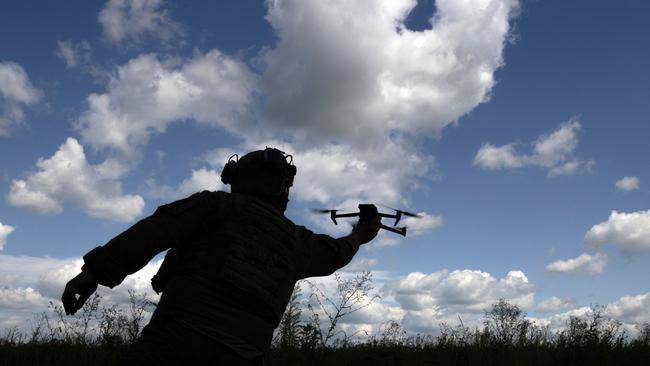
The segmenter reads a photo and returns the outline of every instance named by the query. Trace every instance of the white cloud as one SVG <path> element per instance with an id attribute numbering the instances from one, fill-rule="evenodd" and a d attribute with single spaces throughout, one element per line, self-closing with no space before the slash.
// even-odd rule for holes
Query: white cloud
<path id="1" fill-rule="evenodd" d="M 12 279 L 9 284 L 20 287 L 36 287 L 36 283 L 43 273 L 67 265 L 78 264 L 77 270 L 81 268 L 81 261 L 75 263 L 75 259 L 60 259 L 44 257 L 14 256 L 0 254 L 0 276 L 10 276 Z"/>
<path id="2" fill-rule="evenodd" d="M 179 191 L 183 196 L 188 195 L 205 190 L 214 191 L 225 188 L 222 182 L 221 183 L 220 173 L 210 169 L 201 168 L 197 170 L 193 170 L 190 178 L 184 180 L 179 186 Z"/>
<path id="3" fill-rule="evenodd" d="M 608 256 L 603 253 L 596 253 L 592 255 L 590 254 L 584 253 L 575 258 L 566 260 L 558 260 L 546 266 L 546 271 L 554 273 L 577 273 L 598 274 L 603 272 L 608 262 Z"/>
<path id="4" fill-rule="evenodd" d="M 345 145 L 327 145 L 323 147 L 294 151 L 294 160 L 299 170 L 292 191 L 299 201 L 315 201 L 325 204 L 338 204 L 345 205 L 345 201 L 357 201 L 351 205 L 354 209 L 358 203 L 369 202 L 385 202 L 392 205 L 403 201 L 402 191 L 406 188 L 417 188 L 421 179 L 426 179 L 434 173 L 435 161 L 432 157 L 420 155 L 406 148 L 399 142 L 388 140 L 385 145 L 361 150 Z"/>
<path id="5" fill-rule="evenodd" d="M 205 154 L 204 158 L 219 171 L 225 161 L 236 151 L 244 152 L 260 149 L 265 145 L 276 147 L 293 155 L 293 160 L 298 169 L 289 199 L 304 202 L 311 202 L 314 206 L 356 212 L 359 203 L 387 204 L 392 206 L 407 207 L 409 199 L 405 192 L 426 188 L 423 184 L 432 180 L 436 173 L 436 163 L 433 157 L 416 153 L 402 141 L 389 139 L 382 146 L 375 146 L 362 150 L 343 144 L 333 144 L 300 150 L 288 142 L 269 141 L 262 143 L 257 143 L 253 140 L 245 142 L 236 149 L 216 149 Z M 420 219 L 404 218 L 402 222 L 408 225 L 414 235 L 424 234 L 438 227 L 442 222 L 442 216 L 424 213 Z M 350 219 L 341 219 L 338 226 L 333 225 L 328 216 L 311 214 L 307 217 L 315 224 L 332 235 L 349 233 L 349 226 L 344 223 L 355 223 Z"/>
<path id="6" fill-rule="evenodd" d="M 118 68 L 116 75 L 112 77 L 104 94 L 90 94 L 87 99 L 88 107 L 81 115 L 76 125 L 84 142 L 96 149 L 106 149 L 119 153 L 128 160 L 138 160 L 140 151 L 146 144 L 151 134 L 164 132 L 170 123 L 190 119 L 224 128 L 230 131 L 244 131 L 249 127 L 243 126 L 255 89 L 255 75 L 250 72 L 244 63 L 214 50 L 206 54 L 197 54 L 189 60 L 170 59 L 162 61 L 152 54 L 141 55 Z"/>
<path id="7" fill-rule="evenodd" d="M 7 238 L 15 229 L 15 228 L 9 225 L 0 223 L 0 251 L 4 249 L 3 248 L 6 243 Z"/>
<path id="8" fill-rule="evenodd" d="M 639 189 L 640 184 L 640 180 L 638 177 L 634 176 L 625 176 L 616 182 L 616 188 L 620 190 L 628 192 L 631 191 Z"/>
<path id="9" fill-rule="evenodd" d="M 50 297 L 43 294 L 39 288 L 38 283 L 48 272 L 64 266 L 75 266 L 78 273 L 82 263 L 81 259 L 60 259 L 37 257 L 0 255 L 0 329 L 5 329 L 11 327 L 17 327 L 23 331 L 29 331 L 29 322 L 37 314 L 48 310 L 49 300 L 58 301 L 63 291 L 63 287 L 51 292 L 55 295 Z M 61 279 L 61 282 L 67 281 L 71 278 Z"/>
<path id="10" fill-rule="evenodd" d="M 15 326 L 25 332 L 29 332 L 29 324 L 36 314 L 43 312 L 49 312 L 48 307 L 50 300 L 55 304 L 60 304 L 60 298 L 66 283 L 80 272 L 83 262 L 82 258 L 71 258 L 61 259 L 38 257 L 0 255 L 0 279 L 11 279 L 11 282 L 2 282 L 0 289 L 0 330 Z M 98 293 L 102 296 L 104 305 L 116 304 L 127 304 L 129 297 L 128 290 L 134 290 L 139 294 L 145 294 L 152 300 L 157 301 L 158 297 L 151 288 L 150 279 L 156 272 L 163 260 L 156 260 L 148 264 L 141 270 L 127 277 L 121 285 L 113 289 L 109 289 L 102 286 L 98 287 Z"/>
<path id="11" fill-rule="evenodd" d="M 603 315 L 622 322 L 623 328 L 631 339 L 638 335 L 638 326 L 650 322 L 650 293 L 635 295 L 627 295 L 603 305 Z M 551 331 L 555 332 L 559 330 L 566 329 L 567 323 L 571 316 L 589 319 L 593 313 L 593 308 L 585 306 L 577 307 L 575 306 L 569 310 L 550 316 L 544 319 L 539 319 L 544 324 L 549 325 Z"/>
<path id="12" fill-rule="evenodd" d="M 428 274 L 417 272 L 411 273 L 394 284 L 391 288 L 391 292 L 396 300 L 405 310 L 442 309 L 446 312 L 480 313 L 486 310 L 501 297 L 524 308 L 531 307 L 534 296 L 534 287 L 521 271 L 510 271 L 503 279 L 496 279 L 490 273 L 473 270 L 458 270 L 451 272 L 445 270 Z"/>
<path id="13" fill-rule="evenodd" d="M 69 40 L 65 41 L 57 41 L 57 47 L 55 51 L 55 55 L 62 59 L 65 63 L 67 69 L 73 69 L 79 66 L 87 64 L 90 62 L 91 54 L 91 49 L 90 45 L 87 41 L 83 41 L 76 43 Z"/>
<path id="14" fill-rule="evenodd" d="M 432 29 L 419 32 L 409 31 L 404 25 L 405 18 L 416 5 L 416 0 L 397 0 L 386 2 L 363 2 L 344 0 L 329 2 L 309 2 L 294 0 L 269 1 L 267 18 L 278 35 L 278 46 L 261 55 L 265 69 L 261 85 L 268 98 L 266 116 L 273 125 L 307 143 L 327 141 L 354 143 L 379 143 L 389 131 L 411 134 L 440 136 L 443 129 L 487 99 L 494 83 L 493 72 L 503 65 L 502 51 L 509 34 L 509 22 L 519 3 L 514 0 L 470 1 L 440 0 L 436 2 L 437 13 L 432 15 Z"/>
<path id="15" fill-rule="evenodd" d="M 385 247 L 398 246 L 401 242 L 399 239 L 383 237 L 384 236 L 380 237 L 376 238 L 378 239 L 373 240 L 368 248 L 369 250 L 373 250 Z"/>
<path id="16" fill-rule="evenodd" d="M 499 146 L 486 143 L 481 146 L 472 163 L 486 170 L 494 170 L 510 168 L 519 168 L 529 166 L 536 166 L 548 168 L 548 176 L 571 175 L 587 170 L 593 165 L 593 161 L 581 161 L 573 155 L 578 143 L 577 133 L 582 128 L 576 116 L 567 122 L 562 124 L 558 129 L 549 134 L 540 136 L 533 144 L 533 150 L 531 154 L 521 154 L 516 151 L 517 143 L 511 143 Z"/>
<path id="17" fill-rule="evenodd" d="M 24 118 L 23 106 L 28 106 L 38 102 L 41 98 L 42 92 L 34 87 L 31 83 L 27 74 L 19 64 L 12 62 L 0 61 L 0 136 L 8 136 L 12 126 L 21 122 Z"/>
<path id="18" fill-rule="evenodd" d="M 412 0 L 360 3 L 356 1 L 312 2 L 289 0 L 268 2 L 267 18 L 279 36 L 277 46 L 262 53 L 259 59 L 263 69 L 260 88 L 266 98 L 262 115 L 265 119 L 265 126 L 276 138 L 290 136 L 284 150 L 292 153 L 299 169 L 292 195 L 299 201 L 315 201 L 333 208 L 363 202 L 381 202 L 402 207 L 408 203 L 407 192 L 424 187 L 423 181 L 436 175 L 433 156 L 416 151 L 414 140 L 428 136 L 439 137 L 443 129 L 489 98 L 495 70 L 503 65 L 502 51 L 509 33 L 509 21 L 518 5 L 517 1 L 468 1 L 460 5 L 455 1 L 438 1 L 432 30 L 416 32 L 406 29 L 403 22 L 417 2 Z"/>
<path id="19" fill-rule="evenodd" d="M 373 258 L 356 258 L 347 265 L 340 270 L 345 271 L 352 272 L 365 271 L 369 271 L 378 264 L 378 260 Z"/>
<path id="20" fill-rule="evenodd" d="M 124 41 L 140 41 L 146 36 L 157 38 L 163 41 L 169 41 L 174 37 L 182 34 L 182 29 L 181 25 L 172 20 L 169 16 L 163 0 L 109 0 L 100 12 L 98 16 L 98 21 L 102 26 L 105 37 L 110 41 L 116 43 Z"/>
<path id="21" fill-rule="evenodd" d="M 131 221 L 141 215 L 144 204 L 142 197 L 135 195 L 123 195 L 120 182 L 116 180 L 124 174 L 124 167 L 112 160 L 107 160 L 103 163 L 98 165 L 92 165 L 87 162 L 83 147 L 73 138 L 68 138 L 64 144 L 60 146 L 56 153 L 48 159 L 39 159 L 37 163 L 38 171 L 30 174 L 23 180 L 13 180 L 7 199 L 12 205 L 38 214 L 59 213 L 63 212 L 63 201 L 69 201 L 86 212 L 89 216 L 118 221 Z"/>
<path id="22" fill-rule="evenodd" d="M 161 186 L 152 181 L 147 181 L 149 193 L 152 197 L 170 200 L 179 199 L 204 190 L 214 191 L 221 190 L 226 190 L 226 186 L 221 181 L 220 174 L 216 170 L 201 168 L 200 169 L 192 171 L 192 175 L 184 180 L 175 188 L 168 186 Z"/>
<path id="23" fill-rule="evenodd" d="M 341 328 L 352 331 L 362 328 L 375 334 L 388 319 L 395 319 L 411 334 L 418 332 L 436 334 L 442 322 L 453 325 L 461 317 L 466 326 L 480 325 L 483 311 L 499 298 L 503 298 L 526 309 L 533 305 L 534 287 L 521 271 L 511 271 L 504 278 L 498 279 L 486 272 L 466 270 L 442 271 L 430 274 L 416 273 L 400 276 L 380 271 L 373 271 L 373 283 L 381 297 L 370 306 L 341 320 Z M 0 255 L 0 279 L 11 278 L 0 291 L 0 329 L 13 326 L 27 328 L 33 315 L 47 310 L 49 300 L 58 305 L 65 283 L 78 273 L 83 262 L 81 258 L 62 259 Z M 113 289 L 108 289 L 101 286 L 98 290 L 103 297 L 104 304 L 118 303 L 125 304 L 128 300 L 128 290 L 132 289 L 145 294 L 155 301 L 157 297 L 150 288 L 150 279 L 156 272 L 163 260 L 154 260 L 136 273 L 127 277 L 121 285 Z M 650 321 L 650 293 L 631 296 L 625 296 L 606 305 L 607 314 L 624 322 L 628 328 Z M 589 315 L 589 307 L 569 307 L 570 299 L 553 298 L 540 302 L 538 309 L 546 302 L 548 312 L 570 310 L 537 321 L 551 326 L 552 331 L 565 327 L 569 315 L 580 316 Z M 333 295 L 337 289 L 334 276 L 313 278 L 328 295 Z M 307 299 L 310 293 L 307 286 L 303 286 L 303 294 Z M 341 275 L 348 278 L 355 274 L 342 270 Z"/>
<path id="24" fill-rule="evenodd" d="M 608 220 L 593 226 L 587 233 L 584 240 L 587 246 L 598 248 L 608 244 L 618 248 L 625 255 L 630 258 L 645 254 L 650 254 L 650 210 L 627 213 L 612 211 Z"/>
<path id="25" fill-rule="evenodd" d="M 574 299 L 566 297 L 561 298 L 554 296 L 539 302 L 536 307 L 536 310 L 543 313 L 555 313 L 568 310 L 576 307 L 576 302 Z"/>
<path id="26" fill-rule="evenodd" d="M 0 309 L 11 309 L 15 310 L 27 308 L 47 308 L 48 300 L 37 291 L 29 287 L 27 288 L 0 288 Z"/>
<path id="27" fill-rule="evenodd" d="M 606 308 L 608 313 L 612 317 L 625 323 L 636 324 L 641 324 L 650 322 L 650 293 L 646 293 L 641 295 L 631 296 L 624 296 L 614 302 L 608 304 Z"/>
<path id="28" fill-rule="evenodd" d="M 403 224 L 408 228 L 408 235 L 423 235 L 428 233 L 434 229 L 435 229 L 443 225 L 443 220 L 442 216 L 438 215 L 430 215 L 424 212 L 418 212 L 419 218 L 412 217 L 408 217 L 403 220 Z"/>
<path id="29" fill-rule="evenodd" d="M 348 317 L 342 318 L 340 322 L 342 329 L 354 331 L 360 329 L 368 330 L 371 334 L 376 333 L 389 319 L 398 321 L 409 334 L 421 333 L 430 334 L 438 334 L 441 323 L 456 324 L 459 316 L 467 326 L 479 325 L 484 311 L 500 298 L 505 298 L 512 303 L 528 309 L 532 304 L 534 296 L 534 287 L 521 271 L 511 271 L 504 278 L 498 279 L 483 271 L 459 270 L 451 272 L 445 270 L 427 275 L 416 272 L 401 277 L 390 273 L 378 271 L 373 271 L 373 284 L 381 298 L 376 300 L 372 305 Z M 327 295 L 335 299 L 336 283 L 334 276 L 309 279 L 317 284 Z M 347 272 L 347 268 L 339 273 L 344 279 L 353 277 L 354 273 Z M 308 287 L 303 286 L 303 297 L 309 299 L 310 292 Z"/>
<path id="30" fill-rule="evenodd" d="M 435 162 L 431 156 L 417 152 L 412 139 L 421 136 L 439 136 L 442 129 L 487 100 L 494 84 L 493 73 L 503 65 L 502 52 L 509 35 L 509 23 L 518 6 L 517 0 L 468 1 L 462 4 L 449 0 L 439 1 L 431 30 L 414 33 L 404 27 L 403 21 L 416 4 L 413 0 L 365 3 L 341 0 L 334 3 L 290 1 L 267 1 L 268 17 L 278 36 L 278 45 L 261 53 L 257 61 L 262 65 L 261 77 L 250 70 L 247 65 L 216 50 L 187 59 L 165 59 L 152 55 L 141 55 L 120 68 L 111 80 L 105 93 L 89 95 L 87 109 L 76 124 L 83 141 L 96 149 L 108 149 L 136 161 L 151 134 L 164 132 L 170 123 L 189 119 L 222 127 L 245 140 L 242 146 L 248 151 L 267 145 L 278 146 L 294 155 L 299 171 L 292 194 L 298 201 L 316 201 L 330 206 L 348 202 L 382 202 L 403 206 L 408 198 L 403 192 L 423 187 L 421 179 L 434 175 Z M 280 144 L 268 143 L 278 139 L 286 142 Z"/>

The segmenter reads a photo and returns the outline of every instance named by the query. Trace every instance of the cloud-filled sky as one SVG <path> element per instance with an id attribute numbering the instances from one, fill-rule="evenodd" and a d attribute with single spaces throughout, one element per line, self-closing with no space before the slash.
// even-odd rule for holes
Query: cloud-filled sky
<path id="1" fill-rule="evenodd" d="M 650 199 L 648 165 L 650 126 L 650 47 L 650 4 L 644 1 L 409 0 L 325 1 L 280 0 L 197 3 L 163 0 L 93 0 L 65 4 L 31 1 L 5 1 L 0 17 L 0 326 L 25 325 L 32 312 L 43 312 L 81 265 L 81 256 L 154 211 L 157 206 L 202 190 L 227 190 L 218 177 L 229 156 L 273 145 L 292 155 L 298 170 L 286 215 L 295 222 L 335 236 L 349 233 L 349 223 L 332 224 L 327 217 L 313 215 L 309 207 L 354 209 L 358 203 L 372 202 L 420 213 L 424 218 L 403 220 L 411 228 L 406 239 L 386 232 L 362 249 L 343 273 L 372 269 L 381 300 L 348 320 L 346 327 L 376 327 L 390 319 L 401 321 L 409 332 L 435 332 L 441 322 L 476 318 L 500 297 L 522 306 L 534 319 L 557 326 L 571 314 L 582 314 L 590 304 L 603 304 L 629 326 L 650 319 Z M 120 302 L 129 288 L 145 291 L 158 259 L 105 296 Z"/>

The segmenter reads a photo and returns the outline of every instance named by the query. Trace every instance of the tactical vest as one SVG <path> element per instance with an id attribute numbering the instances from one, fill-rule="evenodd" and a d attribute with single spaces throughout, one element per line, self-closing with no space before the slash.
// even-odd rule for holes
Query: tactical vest
<path id="1" fill-rule="evenodd" d="M 296 236 L 295 225 L 269 204 L 251 196 L 239 194 L 229 194 L 226 203 L 229 207 L 227 214 L 207 218 L 203 224 L 204 230 L 187 245 L 180 247 L 172 275 L 178 274 L 202 279 L 224 303 L 258 316 L 274 326 L 278 325 L 293 290 L 299 269 L 303 266 L 303 250 Z"/>

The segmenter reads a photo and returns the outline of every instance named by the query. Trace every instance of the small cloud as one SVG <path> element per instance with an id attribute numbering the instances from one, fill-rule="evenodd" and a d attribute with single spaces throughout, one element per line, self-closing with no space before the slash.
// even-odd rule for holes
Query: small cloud
<path id="1" fill-rule="evenodd" d="M 9 235 L 15 230 L 15 228 L 9 225 L 3 224 L 0 221 L 0 251 L 3 250 L 4 245 L 6 244 L 6 240 Z"/>
<path id="2" fill-rule="evenodd" d="M 458 270 L 451 272 L 444 270 L 428 274 L 417 272 L 410 273 L 391 286 L 389 291 L 404 310 L 419 310 L 435 308 L 447 308 L 452 314 L 458 312 L 482 313 L 500 298 L 505 298 L 520 306 L 527 308 L 532 305 L 535 287 L 521 271 L 510 271 L 504 278 L 498 279 L 494 277 L 489 273 L 476 270 Z"/>
<path id="3" fill-rule="evenodd" d="M 599 248 L 604 245 L 608 244 L 618 248 L 629 258 L 635 257 L 645 254 L 650 254 L 650 210 L 627 213 L 612 211 L 608 220 L 593 226 L 587 233 L 584 241 L 587 246 Z"/>
<path id="4" fill-rule="evenodd" d="M 597 253 L 592 255 L 584 253 L 577 257 L 577 258 L 565 260 L 558 260 L 546 266 L 546 271 L 553 273 L 577 273 L 598 274 L 603 272 L 608 262 L 608 256 L 603 253 Z"/>
<path id="5" fill-rule="evenodd" d="M 55 51 L 55 55 L 62 59 L 66 63 L 66 68 L 71 69 L 77 68 L 79 66 L 85 65 L 89 63 L 91 59 L 91 49 L 90 45 L 87 41 L 83 41 L 76 43 L 69 41 L 57 41 L 57 47 Z"/>
<path id="6" fill-rule="evenodd" d="M 370 243 L 369 249 L 376 249 L 386 247 L 396 246 L 400 244 L 401 241 L 397 239 L 393 238 L 390 238 L 382 237 L 377 240 Z"/>
<path id="7" fill-rule="evenodd" d="M 616 182 L 616 188 L 622 191 L 630 192 L 639 189 L 640 184 L 640 180 L 638 177 L 634 176 L 625 176 Z"/>
<path id="8" fill-rule="evenodd" d="M 577 132 L 581 129 L 581 125 L 577 117 L 573 117 L 568 122 L 564 123 L 556 130 L 549 134 L 540 136 L 533 144 L 533 151 L 529 155 L 516 152 L 517 143 L 513 143 L 497 146 L 487 143 L 483 144 L 473 160 L 473 164 L 487 170 L 511 169 L 529 166 L 536 166 L 547 168 L 549 177 L 565 175 L 573 175 L 582 171 L 589 171 L 593 165 L 594 161 L 583 161 L 575 158 L 574 153 L 578 143 Z"/>
<path id="9" fill-rule="evenodd" d="M 430 215 L 424 212 L 418 213 L 419 217 L 410 217 L 406 218 L 403 222 L 408 229 L 408 235 L 422 235 L 426 234 L 439 227 L 443 225 L 443 217 L 440 215 Z"/>
<path id="10" fill-rule="evenodd" d="M 22 122 L 24 118 L 24 114 L 23 107 L 31 105 L 41 100 L 42 92 L 34 87 L 31 83 L 27 74 L 19 64 L 12 62 L 4 62 L 0 61 L 0 136 L 9 136 L 11 127 Z"/>
<path id="11" fill-rule="evenodd" d="M 190 195 L 194 193 L 206 190 L 212 191 L 225 190 L 226 186 L 221 181 L 220 174 L 214 170 L 210 169 L 203 168 L 192 171 L 192 175 L 181 182 L 176 188 L 164 185 L 158 185 L 152 180 L 145 181 L 148 187 L 148 192 L 151 197 L 169 200 L 179 199 Z"/>
<path id="12" fill-rule="evenodd" d="M 362 258 L 360 259 L 356 259 L 354 260 L 346 266 L 342 268 L 342 270 L 350 272 L 368 271 L 377 265 L 378 260 L 373 258 Z"/>
<path id="13" fill-rule="evenodd" d="M 146 36 L 154 37 L 166 42 L 183 33 L 182 26 L 178 23 L 170 19 L 164 0 L 109 0 L 100 12 L 98 16 L 98 21 L 102 26 L 104 35 L 108 40 L 114 43 L 118 43 L 128 40 L 139 42 Z"/>
<path id="14" fill-rule="evenodd" d="M 69 138 L 59 148 L 53 156 L 47 159 L 39 159 L 36 164 L 40 170 L 31 174 L 25 179 L 13 180 L 7 199 L 11 205 L 39 214 L 58 213 L 63 212 L 63 201 L 70 201 L 83 210 L 90 216 L 105 219 L 128 222 L 141 215 L 144 205 L 144 200 L 139 195 L 123 195 L 121 184 L 118 178 L 124 174 L 125 168 L 119 163 L 110 159 L 98 165 L 92 165 L 87 162 L 83 147 L 75 138 Z"/>

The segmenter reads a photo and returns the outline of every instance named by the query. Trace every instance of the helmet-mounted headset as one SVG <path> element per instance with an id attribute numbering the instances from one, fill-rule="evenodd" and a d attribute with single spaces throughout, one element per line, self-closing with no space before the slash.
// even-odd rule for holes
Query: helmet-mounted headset
<path id="1" fill-rule="evenodd" d="M 224 184 L 239 184 L 243 174 L 241 170 L 246 169 L 254 169 L 261 170 L 261 173 L 270 173 L 281 176 L 285 183 L 287 189 L 293 185 L 293 180 L 296 174 L 296 168 L 293 164 L 293 160 L 292 155 L 287 154 L 278 149 L 266 147 L 265 150 L 254 151 L 245 155 L 240 160 L 237 154 L 233 154 L 223 168 L 221 175 L 221 179 Z"/>

